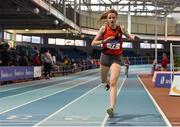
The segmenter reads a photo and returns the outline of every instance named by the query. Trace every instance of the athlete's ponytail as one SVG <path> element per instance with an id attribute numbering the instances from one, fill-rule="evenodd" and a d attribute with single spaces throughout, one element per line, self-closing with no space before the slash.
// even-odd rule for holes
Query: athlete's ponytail
<path id="1" fill-rule="evenodd" d="M 102 20 L 107 18 L 108 14 L 111 13 L 115 13 L 117 17 L 118 14 L 116 10 L 112 9 L 111 9 L 107 11 L 102 13 L 99 17 L 98 19 L 98 23 Z"/>

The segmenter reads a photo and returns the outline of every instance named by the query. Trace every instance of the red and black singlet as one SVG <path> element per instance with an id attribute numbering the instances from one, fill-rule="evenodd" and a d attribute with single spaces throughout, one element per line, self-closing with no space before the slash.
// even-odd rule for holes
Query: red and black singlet
<path id="1" fill-rule="evenodd" d="M 122 54 L 123 50 L 122 49 L 122 41 L 123 43 L 122 38 L 122 34 L 121 27 L 119 26 L 115 27 L 117 28 L 115 29 L 110 28 L 107 24 L 105 27 L 105 31 L 102 36 L 102 37 L 104 40 L 109 37 L 112 36 L 116 37 L 114 38 L 116 39 L 110 40 L 107 42 L 103 44 L 103 53 L 109 55 L 118 55 Z"/>

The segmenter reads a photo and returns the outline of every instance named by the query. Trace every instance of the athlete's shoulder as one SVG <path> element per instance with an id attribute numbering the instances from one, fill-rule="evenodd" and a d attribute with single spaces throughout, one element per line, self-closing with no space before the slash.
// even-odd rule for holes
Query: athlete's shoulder
<path id="1" fill-rule="evenodd" d="M 125 26 L 123 25 L 119 25 L 119 26 L 123 31 L 125 28 Z"/>
<path id="2" fill-rule="evenodd" d="M 100 30 L 101 34 L 104 34 L 106 27 L 106 25 L 102 25 L 104 26 L 101 26 Z"/>

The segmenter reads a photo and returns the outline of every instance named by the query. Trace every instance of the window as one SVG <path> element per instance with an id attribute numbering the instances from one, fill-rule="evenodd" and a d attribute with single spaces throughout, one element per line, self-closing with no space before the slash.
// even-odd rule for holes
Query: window
<path id="1" fill-rule="evenodd" d="M 4 32 L 4 39 L 8 39 L 7 38 L 6 35 L 7 37 L 7 32 Z"/>
<path id="2" fill-rule="evenodd" d="M 123 43 L 122 47 L 125 48 L 133 48 L 133 46 L 131 42 L 123 42 Z"/>
<path id="3" fill-rule="evenodd" d="M 48 38 L 48 44 L 55 44 L 55 41 L 57 41 L 53 38 Z"/>
<path id="4" fill-rule="evenodd" d="M 23 36 L 23 42 L 31 42 L 31 37 L 29 36 Z"/>
<path id="5" fill-rule="evenodd" d="M 70 40 L 69 39 L 65 40 L 65 45 L 74 45 L 74 40 Z"/>
<path id="6" fill-rule="evenodd" d="M 56 38 L 56 45 L 65 45 L 65 39 Z"/>
<path id="7" fill-rule="evenodd" d="M 32 36 L 32 43 L 35 43 L 40 44 L 41 42 L 41 38 L 36 36 Z"/>
<path id="8" fill-rule="evenodd" d="M 4 39 L 7 40 L 12 40 L 12 34 L 7 32 L 4 32 Z"/>
<path id="9" fill-rule="evenodd" d="M 85 46 L 85 42 L 82 40 L 75 40 L 75 46 Z"/>
<path id="10" fill-rule="evenodd" d="M 21 42 L 22 42 L 22 35 L 16 34 L 16 41 Z"/>
<path id="11" fill-rule="evenodd" d="M 163 47 L 164 49 L 163 44 L 157 44 L 157 49 L 163 49 Z M 155 44 L 151 44 L 151 48 L 155 48 Z"/>
<path id="12" fill-rule="evenodd" d="M 0 30 L 0 39 L 2 39 L 2 32 Z"/>
<path id="13" fill-rule="evenodd" d="M 12 34 L 8 33 L 6 35 L 6 39 L 9 40 L 13 39 L 12 38 Z"/>
<path id="14" fill-rule="evenodd" d="M 152 48 L 150 46 L 150 43 L 140 43 L 140 48 L 148 49 Z"/>

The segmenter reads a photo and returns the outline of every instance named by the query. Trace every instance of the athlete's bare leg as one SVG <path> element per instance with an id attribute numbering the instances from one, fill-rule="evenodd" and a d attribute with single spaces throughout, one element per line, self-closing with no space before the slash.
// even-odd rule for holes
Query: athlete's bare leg
<path id="1" fill-rule="evenodd" d="M 101 79 L 101 83 L 108 83 L 108 78 L 107 80 L 108 73 L 110 68 L 106 66 L 100 65 L 100 71 Z"/>
<path id="2" fill-rule="evenodd" d="M 113 63 L 110 68 L 110 107 L 114 109 L 116 103 L 117 91 L 117 82 L 120 72 L 120 65 L 116 63 Z"/>

